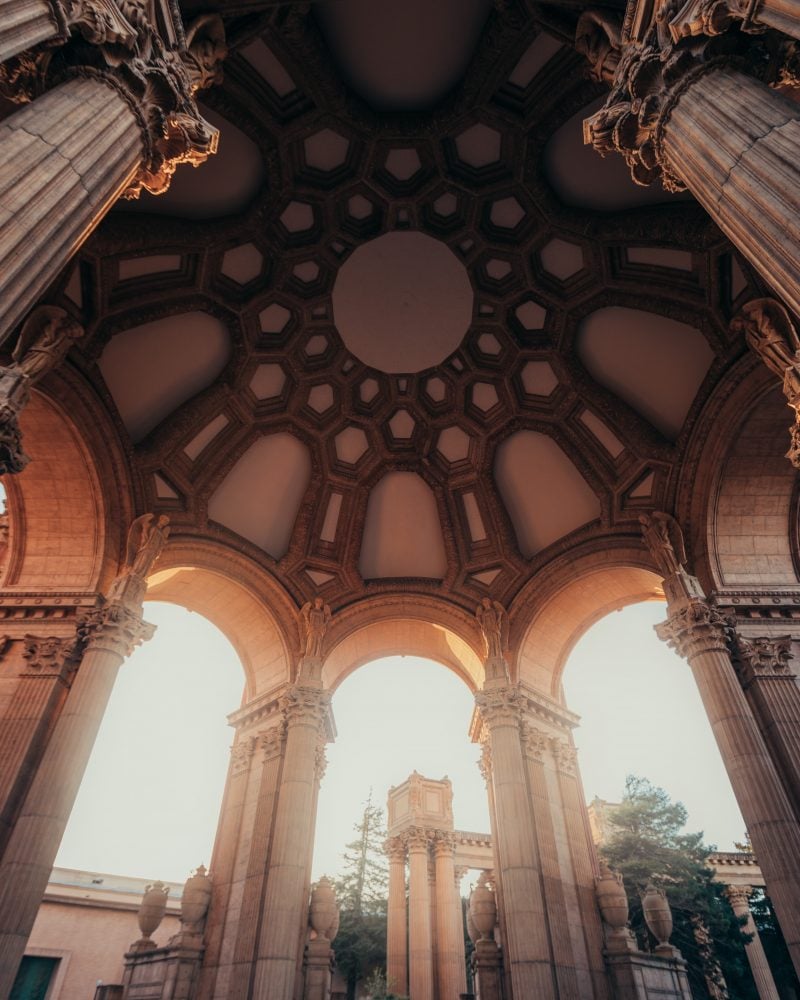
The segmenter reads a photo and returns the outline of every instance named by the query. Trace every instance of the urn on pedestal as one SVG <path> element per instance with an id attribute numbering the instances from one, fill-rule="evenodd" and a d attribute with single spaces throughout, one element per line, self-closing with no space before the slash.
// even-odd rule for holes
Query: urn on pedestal
<path id="1" fill-rule="evenodd" d="M 656 953 L 660 953 L 672 955 L 674 950 L 669 941 L 673 927 L 671 910 L 664 891 L 649 883 L 641 897 L 644 917 L 646 924 L 657 941 Z"/>
<path id="2" fill-rule="evenodd" d="M 169 890 L 162 882 L 158 881 L 147 886 L 138 911 L 137 918 L 142 937 L 131 946 L 131 951 L 142 951 L 154 949 L 158 946 L 150 937 L 157 929 L 164 917 Z"/>

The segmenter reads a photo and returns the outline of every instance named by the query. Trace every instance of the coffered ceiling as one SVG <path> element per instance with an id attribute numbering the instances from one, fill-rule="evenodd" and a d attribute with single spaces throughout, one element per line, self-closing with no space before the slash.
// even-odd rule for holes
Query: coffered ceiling
<path id="1" fill-rule="evenodd" d="M 596 536 L 632 529 L 640 509 L 668 504 L 685 445 L 702 402 L 742 348 L 727 332 L 728 318 L 753 281 L 693 200 L 633 186 L 622 161 L 602 160 L 581 144 L 581 123 L 601 92 L 568 44 L 569 6 L 557 15 L 512 2 L 352 0 L 318 4 L 230 5 L 226 17 L 233 46 L 223 86 L 207 93 L 208 118 L 221 129 L 220 153 L 199 171 L 181 168 L 166 196 L 124 204 L 110 214 L 61 283 L 57 299 L 82 319 L 88 334 L 72 357 L 103 396 L 122 436 L 131 438 L 134 469 L 149 507 L 171 513 L 175 531 L 202 532 L 225 540 L 269 568 L 299 601 L 318 591 L 340 605 L 367 591 L 407 587 L 443 592 L 468 606 L 489 592 L 505 601 L 556 554 Z"/>

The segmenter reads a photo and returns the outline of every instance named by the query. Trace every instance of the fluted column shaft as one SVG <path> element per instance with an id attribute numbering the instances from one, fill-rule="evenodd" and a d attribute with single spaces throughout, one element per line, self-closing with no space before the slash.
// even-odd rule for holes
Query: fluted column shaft
<path id="1" fill-rule="evenodd" d="M 531 810 L 520 732 L 516 689 L 505 686 L 490 687 L 488 683 L 475 698 L 484 723 L 488 730 L 491 746 L 491 771 L 496 824 L 495 864 L 501 878 L 507 957 L 512 994 L 516 1000 L 532 997 L 542 1000 L 555 996 L 541 876 L 541 868 L 536 841 L 536 822 Z"/>
<path id="2" fill-rule="evenodd" d="M 389 846 L 389 874 L 387 920 L 387 981 L 391 991 L 403 995 L 408 992 L 408 973 L 407 969 L 408 955 L 406 895 L 405 862 L 405 846 L 401 839 L 395 837 Z"/>
<path id="3" fill-rule="evenodd" d="M 47 41 L 66 38 L 65 25 L 63 15 L 57 5 L 46 0 L 0 0 L 0 64 L 19 53 Z"/>
<path id="4" fill-rule="evenodd" d="M 114 622 L 101 624 L 89 643 L 20 812 L 0 862 L 0 996 L 9 996 L 32 927 L 113 686 L 124 657 L 136 643 L 152 634 L 152 627 L 147 627 L 136 614 L 112 605 L 105 608 L 122 616 Z M 119 631 L 127 633 L 122 640 Z"/>
<path id="5" fill-rule="evenodd" d="M 763 738 L 738 681 L 727 647 L 728 624 L 722 615 L 703 600 L 693 598 L 685 600 L 671 600 L 669 604 L 670 617 L 663 625 L 657 626 L 657 633 L 688 659 L 723 761 L 753 844 L 795 968 L 800 971 L 800 828 Z M 665 589 L 670 593 L 671 581 L 665 580 Z"/>
<path id="6" fill-rule="evenodd" d="M 317 792 L 317 755 L 320 736 L 324 733 L 329 711 L 329 696 L 322 689 L 295 686 L 285 698 L 286 742 L 282 775 L 276 811 L 264 900 L 260 917 L 260 930 L 252 996 L 256 1000 L 292 1000 L 298 964 L 302 958 L 302 933 L 306 925 L 310 888 L 308 883 L 309 857 L 312 849 Z"/>
<path id="7" fill-rule="evenodd" d="M 428 839 L 423 831 L 411 831 L 408 838 L 409 874 L 409 980 L 410 996 L 415 1000 L 434 1000 L 433 958 L 432 951 L 431 904 L 428 877 Z"/>
<path id="8" fill-rule="evenodd" d="M 710 69 L 683 88 L 670 112 L 663 131 L 663 148 L 671 170 L 682 180 L 723 231 L 793 311 L 800 314 L 800 227 L 788 222 L 800 218 L 800 113 L 796 104 L 750 76 L 729 67 Z"/>
<path id="9" fill-rule="evenodd" d="M 445 836 L 435 840 L 435 872 L 437 934 L 436 932 L 438 1000 L 458 1000 L 460 994 L 466 992 L 465 950 L 460 900 L 456 888 L 453 839 Z"/>
<path id="10" fill-rule="evenodd" d="M 800 3 L 796 0 L 762 0 L 755 10 L 755 20 L 795 38 L 800 38 Z"/>
<path id="11" fill-rule="evenodd" d="M 4 276 L 0 293 L 0 337 L 6 334 L 21 320 L 135 177 L 143 156 L 143 133 L 132 106 L 113 85 L 97 75 L 67 80 L 0 123 L 0 272 Z"/>
<path id="12" fill-rule="evenodd" d="M 745 950 L 760 1000 L 779 1000 L 779 995 L 754 921 L 749 907 L 747 887 L 730 887 L 727 891 L 728 898 L 735 915 L 740 918 L 746 917 L 747 921 L 742 928 L 743 932 L 752 936 L 750 941 L 745 946 Z"/>

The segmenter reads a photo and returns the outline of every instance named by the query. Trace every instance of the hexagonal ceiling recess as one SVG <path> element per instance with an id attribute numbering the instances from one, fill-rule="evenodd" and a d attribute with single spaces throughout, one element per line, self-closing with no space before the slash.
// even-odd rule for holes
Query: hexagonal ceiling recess
<path id="1" fill-rule="evenodd" d="M 683 451 L 701 403 L 742 345 L 729 341 L 728 320 L 737 302 L 753 292 L 753 279 L 694 201 L 634 187 L 621 160 L 601 160 L 580 145 L 580 120 L 601 93 L 567 43 L 576 14 L 515 1 L 445 0 L 439 3 L 368 0 L 258 8 L 249 0 L 231 0 L 224 16 L 233 47 L 223 84 L 203 96 L 222 139 L 216 166 L 178 170 L 169 193 L 114 209 L 62 279 L 58 300 L 86 325 L 81 363 L 131 443 L 134 474 L 147 507 L 169 512 L 175 530 L 218 536 L 269 568 L 300 603 L 318 591 L 337 607 L 367 592 L 406 588 L 443 593 L 470 610 L 487 592 L 506 602 L 554 556 L 601 535 L 632 532 L 640 509 L 669 503 Z M 206 0 L 191 0 L 185 11 L 203 11 Z"/>

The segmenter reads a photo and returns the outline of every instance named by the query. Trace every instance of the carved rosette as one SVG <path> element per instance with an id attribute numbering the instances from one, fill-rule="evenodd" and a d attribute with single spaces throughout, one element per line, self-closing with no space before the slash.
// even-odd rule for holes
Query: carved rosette
<path id="1" fill-rule="evenodd" d="M 26 669 L 42 674 L 60 676 L 66 667 L 68 672 L 78 666 L 75 658 L 78 652 L 76 637 L 68 638 L 50 636 L 46 637 L 38 637 L 31 635 L 25 635 L 23 642 L 23 650 L 22 654 L 26 662 Z"/>
<path id="2" fill-rule="evenodd" d="M 87 651 L 91 649 L 109 651 L 125 659 L 137 647 L 154 636 L 156 627 L 142 619 L 140 614 L 118 601 L 109 601 L 101 606 L 91 610 L 81 618 L 78 627 L 78 634 Z"/>
<path id="3" fill-rule="evenodd" d="M 526 722 L 521 722 L 521 737 L 524 753 L 530 759 L 540 763 L 544 761 L 545 753 L 547 749 L 549 740 L 548 735 L 542 730 Z"/>
<path id="4" fill-rule="evenodd" d="M 670 20 L 671 7 L 641 1 L 629 4 L 620 37 L 620 54 L 611 91 L 603 107 L 584 122 L 584 143 L 592 145 L 602 155 L 616 153 L 624 156 L 636 184 L 648 185 L 659 179 L 667 191 L 685 191 L 685 184 L 668 159 L 663 147 L 664 131 L 673 108 L 684 92 L 705 74 L 722 66 L 739 64 L 746 58 L 749 72 L 768 84 L 778 83 L 791 58 L 790 43 L 777 33 L 747 34 L 733 28 L 737 3 L 689 2 Z M 583 44 L 587 54 L 597 51 L 598 45 L 584 39 Z M 595 73 L 596 60 L 589 59 Z"/>
<path id="5" fill-rule="evenodd" d="M 699 599 L 689 602 L 672 613 L 666 621 L 654 627 L 658 637 L 685 658 L 689 660 L 699 654 L 711 652 L 728 653 L 728 642 L 732 626 L 729 616 Z"/>
<path id="6" fill-rule="evenodd" d="M 144 189 L 156 195 L 165 192 L 178 165 L 185 162 L 197 166 L 217 151 L 218 131 L 201 116 L 194 95 L 198 90 L 221 81 L 221 66 L 227 52 L 222 21 L 217 15 L 204 15 L 191 25 L 184 39 L 182 24 L 174 20 L 171 5 L 164 0 L 158 0 L 151 6 L 139 0 L 67 0 L 65 20 L 74 30 L 63 39 L 66 44 L 54 49 L 51 44 L 24 52 L 0 66 L 0 94 L 17 103 L 27 103 L 53 85 L 72 76 L 95 77 L 118 91 L 130 106 L 142 132 L 143 154 L 140 168 L 123 197 L 136 199 Z M 163 38 L 151 17 L 157 6 L 167 37 Z"/>
<path id="7" fill-rule="evenodd" d="M 734 662 L 742 681 L 747 683 L 758 677 L 793 677 L 788 663 L 792 657 L 791 646 L 792 640 L 791 636 L 746 638 L 736 635 L 734 641 Z"/>

